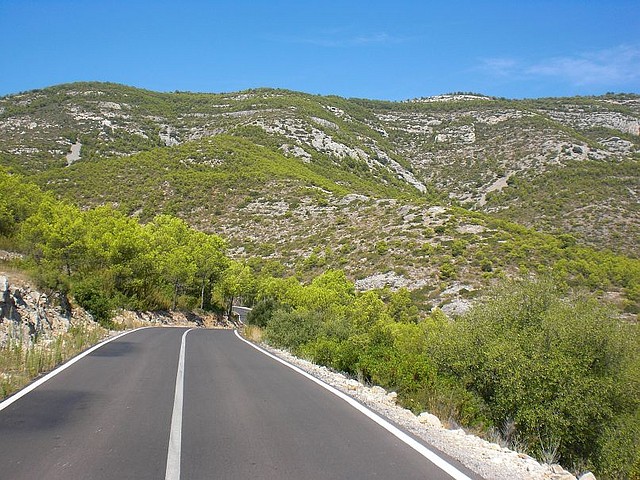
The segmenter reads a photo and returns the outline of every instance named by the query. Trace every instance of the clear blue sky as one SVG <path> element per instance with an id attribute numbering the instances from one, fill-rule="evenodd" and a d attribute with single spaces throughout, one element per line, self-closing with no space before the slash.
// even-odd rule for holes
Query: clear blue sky
<path id="1" fill-rule="evenodd" d="M 640 93 L 640 0 L 610 0 L 410 1 L 258 0 L 212 1 L 181 0 L 0 0 L 0 95 L 74 81 L 111 81 L 159 91 L 187 90 L 209 92 L 227 92 L 256 87 L 278 87 L 314 93 L 397 100 L 457 91 L 470 91 L 511 98 L 600 94 L 610 91 Z"/>

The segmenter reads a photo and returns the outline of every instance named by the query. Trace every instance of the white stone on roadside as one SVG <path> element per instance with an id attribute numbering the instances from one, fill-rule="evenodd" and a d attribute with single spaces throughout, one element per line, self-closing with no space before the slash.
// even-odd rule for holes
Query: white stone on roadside
<path id="1" fill-rule="evenodd" d="M 565 470 L 562 466 L 557 464 L 550 465 L 551 474 L 551 480 L 574 480 L 577 478 L 569 472 Z"/>
<path id="2" fill-rule="evenodd" d="M 552 480 L 576 480 L 576 477 L 570 473 L 565 471 L 565 473 L 555 474 L 554 473 L 551 477 Z"/>
<path id="3" fill-rule="evenodd" d="M 8 302 L 9 296 L 9 285 L 8 278 L 5 276 L 0 276 L 0 303 L 4 303 Z"/>
<path id="4" fill-rule="evenodd" d="M 345 384 L 347 389 L 350 390 L 356 390 L 360 387 L 360 383 L 357 381 L 353 379 L 350 379 L 345 382 Z"/>
<path id="5" fill-rule="evenodd" d="M 579 480 L 597 480 L 594 474 L 590 471 L 585 473 L 579 477 Z"/>
<path id="6" fill-rule="evenodd" d="M 385 389 L 377 385 L 370 388 L 370 393 L 373 395 L 378 396 L 382 396 L 382 397 L 386 396 L 386 390 L 383 390 Z"/>
<path id="7" fill-rule="evenodd" d="M 442 426 L 441 422 L 438 417 L 428 412 L 422 412 L 418 417 L 419 422 L 425 425 L 434 426 L 432 427 L 442 428 Z"/>
<path id="8" fill-rule="evenodd" d="M 393 404 L 395 405 L 397 400 L 397 394 L 395 391 L 387 394 L 385 399 L 388 403 Z"/>

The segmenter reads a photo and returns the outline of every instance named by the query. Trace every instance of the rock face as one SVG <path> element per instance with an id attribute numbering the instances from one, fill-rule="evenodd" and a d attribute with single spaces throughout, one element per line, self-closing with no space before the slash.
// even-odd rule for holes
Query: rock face
<path id="1" fill-rule="evenodd" d="M 0 347 L 10 341 L 27 345 L 37 340 L 51 341 L 74 326 L 85 325 L 97 325 L 90 314 L 81 308 L 72 306 L 66 297 L 58 294 L 49 295 L 36 289 L 26 281 L 10 278 L 0 272 Z M 166 325 L 215 328 L 233 328 L 232 324 L 214 315 L 207 314 L 203 315 L 187 312 L 143 312 L 121 311 L 112 321 L 124 328 L 134 328 L 146 326 L 166 326 Z"/>
<path id="2" fill-rule="evenodd" d="M 82 145 L 78 140 L 77 142 L 71 145 L 70 147 L 70 151 L 71 152 L 66 155 L 67 166 L 71 165 L 75 162 L 81 159 L 81 151 Z"/>
<path id="3" fill-rule="evenodd" d="M 167 125 L 162 125 L 162 128 L 159 133 L 159 139 L 163 142 L 165 146 L 172 146 L 180 144 L 180 141 L 176 137 L 176 132 L 171 126 Z"/>
<path id="4" fill-rule="evenodd" d="M 35 289 L 26 282 L 18 280 L 14 282 L 6 275 L 0 275 L 0 345 L 4 345 L 9 341 L 14 341 L 25 344 L 31 343 L 37 339 L 52 339 L 68 330 L 72 325 L 87 324 L 94 324 L 92 317 L 81 308 L 72 308 L 65 297 L 56 294 L 50 295 Z"/>
<path id="5" fill-rule="evenodd" d="M 10 296 L 8 279 L 4 276 L 0 276 L 0 318 L 10 318 L 11 313 L 12 309 L 12 305 Z"/>

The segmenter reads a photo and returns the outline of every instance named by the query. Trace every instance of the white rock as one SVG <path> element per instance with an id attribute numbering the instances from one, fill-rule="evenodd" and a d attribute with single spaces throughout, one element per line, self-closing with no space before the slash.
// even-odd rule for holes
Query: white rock
<path id="1" fill-rule="evenodd" d="M 557 464 L 550 465 L 551 474 L 552 472 L 551 478 L 554 480 L 575 480 L 575 476 L 574 476 L 563 468 L 563 467 Z"/>
<path id="2" fill-rule="evenodd" d="M 179 140 L 175 137 L 175 130 L 169 125 L 162 125 L 159 135 L 160 140 L 167 146 L 174 146 L 180 144 Z"/>
<path id="3" fill-rule="evenodd" d="M 440 215 L 446 212 L 446 208 L 439 206 L 433 206 L 428 209 L 428 211 L 431 215 L 435 216 Z"/>
<path id="4" fill-rule="evenodd" d="M 418 417 L 419 422 L 426 425 L 433 426 L 438 428 L 442 428 L 442 426 L 441 422 L 438 417 L 432 414 L 427 412 L 422 412 Z"/>
<path id="5" fill-rule="evenodd" d="M 320 125 L 324 127 L 330 128 L 334 130 L 338 130 L 340 128 L 336 124 L 328 120 L 317 117 L 311 116 L 311 120 Z"/>
<path id="6" fill-rule="evenodd" d="M 349 390 L 357 390 L 361 385 L 359 382 L 353 379 L 350 379 L 345 382 L 345 387 Z"/>
<path id="7" fill-rule="evenodd" d="M 486 227 L 482 226 L 483 225 L 471 224 L 464 224 L 466 225 L 462 225 L 458 226 L 456 230 L 460 233 L 465 234 L 467 233 L 472 234 L 478 234 L 482 233 L 486 231 Z"/>
<path id="8" fill-rule="evenodd" d="M 371 394 L 378 396 L 380 396 L 385 397 L 387 392 L 381 387 L 379 386 L 372 386 L 370 390 Z"/>
<path id="9" fill-rule="evenodd" d="M 346 194 L 339 203 L 341 205 L 347 205 L 355 201 L 362 201 L 364 202 L 369 200 L 369 197 L 359 194 Z"/>
<path id="10" fill-rule="evenodd" d="M 8 301 L 9 289 L 9 285 L 8 278 L 5 276 L 0 276 L 0 302 L 4 302 Z"/>
<path id="11" fill-rule="evenodd" d="M 596 480 L 596 479 L 595 475 L 591 472 L 590 471 L 585 473 L 579 477 L 579 480 Z"/>
<path id="12" fill-rule="evenodd" d="M 426 285 L 428 285 L 430 280 L 427 278 L 423 278 L 416 280 L 409 280 L 403 276 L 392 271 L 385 273 L 377 273 L 371 276 L 356 281 L 355 286 L 358 291 L 364 291 L 374 289 L 383 288 L 387 286 L 392 290 L 397 290 L 403 287 L 408 287 L 410 290 L 420 288 Z"/>

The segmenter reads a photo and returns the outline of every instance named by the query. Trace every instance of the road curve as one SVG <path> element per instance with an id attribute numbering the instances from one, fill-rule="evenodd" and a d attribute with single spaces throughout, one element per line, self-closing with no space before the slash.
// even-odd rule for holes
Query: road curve
<path id="1" fill-rule="evenodd" d="M 197 329 L 185 335 L 183 386 L 178 470 L 180 479 L 299 479 L 382 478 L 448 480 L 453 478 L 348 404 L 310 380 L 245 344 L 228 331 Z M 164 479 L 166 474 L 170 435 L 175 438 L 174 404 L 181 342 L 186 328 L 152 328 L 135 331 L 102 346 L 0 412 L 0 479 Z M 459 465 L 454 465 L 471 479 L 480 479 Z"/>

